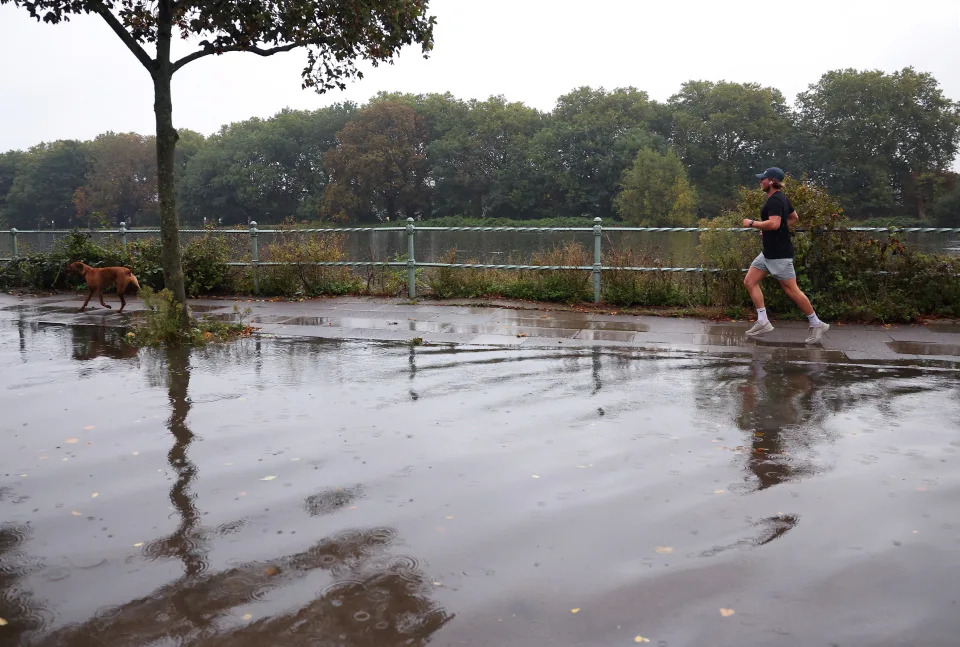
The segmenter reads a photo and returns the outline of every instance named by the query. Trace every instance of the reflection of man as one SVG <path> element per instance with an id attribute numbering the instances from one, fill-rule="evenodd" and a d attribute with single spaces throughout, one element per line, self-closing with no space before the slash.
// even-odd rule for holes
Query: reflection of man
<path id="1" fill-rule="evenodd" d="M 811 376 L 811 365 L 754 361 L 751 365 L 751 374 L 739 390 L 742 394 L 741 410 L 737 418 L 738 427 L 750 433 L 749 455 L 747 460 L 748 468 L 758 479 L 757 489 L 764 489 L 783 482 L 795 479 L 808 472 L 809 468 L 796 463 L 797 458 L 785 452 L 791 440 L 800 440 L 791 436 L 791 431 L 806 422 L 811 413 L 809 400 L 816 388 Z"/>

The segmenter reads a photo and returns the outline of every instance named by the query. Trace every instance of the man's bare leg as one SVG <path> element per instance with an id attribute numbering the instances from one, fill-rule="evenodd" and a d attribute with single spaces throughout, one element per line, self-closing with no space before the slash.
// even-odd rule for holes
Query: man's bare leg
<path id="1" fill-rule="evenodd" d="M 764 308 L 764 297 L 761 289 L 759 283 L 767 276 L 767 272 L 751 266 L 748 270 L 744 280 L 744 284 L 750 296 L 755 308 L 759 310 Z M 796 284 L 794 279 L 794 285 Z"/>
<path id="2" fill-rule="evenodd" d="M 744 284 L 757 311 L 757 321 L 745 334 L 750 337 L 756 337 L 770 332 L 774 329 L 767 316 L 763 294 L 759 284 L 768 273 L 751 265 L 744 279 Z"/>
<path id="3" fill-rule="evenodd" d="M 791 279 L 779 281 L 787 296 L 788 295 L 807 317 L 810 324 L 810 333 L 804 343 L 811 344 L 815 344 L 820 342 L 824 334 L 829 330 L 830 326 L 826 323 L 819 320 L 808 298 L 799 288 L 795 278 Z"/>
<path id="4" fill-rule="evenodd" d="M 814 309 L 807 296 L 800 289 L 795 278 L 779 281 L 782 288 L 789 298 L 798 306 L 805 316 L 809 316 L 814 313 Z"/>

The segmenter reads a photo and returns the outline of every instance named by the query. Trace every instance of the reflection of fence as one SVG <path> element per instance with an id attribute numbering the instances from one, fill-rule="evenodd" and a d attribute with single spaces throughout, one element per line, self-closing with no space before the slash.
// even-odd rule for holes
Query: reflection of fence
<path id="1" fill-rule="evenodd" d="M 226 262 L 230 266 L 251 267 L 255 292 L 259 291 L 259 267 L 295 265 L 370 267 L 405 267 L 408 271 L 408 291 L 411 298 L 416 297 L 416 269 L 428 267 L 488 269 L 495 270 L 578 270 L 592 272 L 595 302 L 599 302 L 601 294 L 601 275 L 604 270 L 647 272 L 712 273 L 725 271 L 717 268 L 697 267 L 612 267 L 602 265 L 601 246 L 603 230 L 601 218 L 594 218 L 594 227 L 482 227 L 474 226 L 452 227 L 417 227 L 410 217 L 405 227 L 354 227 L 299 229 L 258 229 L 256 222 L 252 222 L 249 229 L 181 229 L 180 233 L 187 236 L 204 235 L 212 233 L 227 235 L 248 235 L 250 243 L 250 256 L 248 260 Z M 594 264 L 582 266 L 421 262 L 415 261 L 415 236 L 417 231 L 534 232 L 592 232 L 594 241 Z M 338 261 L 292 262 L 260 261 L 258 238 L 262 234 L 312 234 L 366 232 L 381 232 L 386 231 L 405 231 L 407 235 L 407 260 L 389 261 Z M 23 234 L 50 236 L 50 247 L 56 235 L 69 234 L 72 230 L 23 230 L 11 229 L 5 232 L 10 245 L 9 256 L 0 261 L 8 261 L 20 258 L 19 236 Z M 744 228 L 660 227 L 616 227 L 605 231 L 630 232 L 691 232 L 714 231 L 752 232 L 757 230 Z M 879 232 L 960 233 L 960 228 L 909 227 L 903 228 L 863 227 L 850 227 L 843 231 L 862 232 Z M 122 222 L 119 229 L 90 230 L 91 235 L 118 237 L 125 248 L 131 236 L 160 234 L 160 229 L 140 229 L 128 230 Z"/>

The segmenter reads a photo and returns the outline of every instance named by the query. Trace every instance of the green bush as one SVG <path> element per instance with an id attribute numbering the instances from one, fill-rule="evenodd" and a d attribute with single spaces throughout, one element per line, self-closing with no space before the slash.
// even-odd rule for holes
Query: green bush
<path id="1" fill-rule="evenodd" d="M 14 287 L 27 287 L 41 290 L 70 289 L 78 288 L 82 283 L 80 275 L 68 273 L 66 269 L 71 262 L 80 261 L 95 267 L 112 266 L 123 264 L 125 260 L 122 248 L 118 245 L 100 245 L 92 242 L 90 234 L 78 230 L 57 241 L 50 252 L 30 254 L 8 263 L 0 275 L 0 284 L 5 290 Z"/>
<path id="2" fill-rule="evenodd" d="M 141 286 L 161 290 L 164 286 L 162 263 L 162 245 L 159 238 L 131 241 L 125 249 L 116 240 L 103 245 L 92 242 L 89 232 L 75 231 L 57 241 L 50 252 L 29 255 L 8 263 L 0 272 L 0 288 L 24 287 L 43 290 L 60 289 L 79 289 L 84 283 L 79 275 L 67 273 L 66 268 L 71 262 L 80 261 L 94 267 L 123 266 L 131 268 Z M 187 294 L 192 297 L 231 289 L 226 261 L 230 258 L 225 240 L 208 235 L 192 240 L 183 247 L 182 266 Z"/>

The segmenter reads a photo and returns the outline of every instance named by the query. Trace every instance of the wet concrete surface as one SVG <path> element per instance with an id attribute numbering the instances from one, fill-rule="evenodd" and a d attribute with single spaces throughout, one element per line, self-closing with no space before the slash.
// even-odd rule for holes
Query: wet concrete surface
<path id="1" fill-rule="evenodd" d="M 518 319 L 566 320 L 562 312 L 441 311 L 361 300 L 297 304 L 253 304 L 255 317 L 330 318 L 289 328 L 370 335 L 355 339 L 268 335 L 190 350 L 137 350 L 122 342 L 129 315 L 37 310 L 52 303 L 0 298 L 0 434 L 0 614 L 1 645 L 358 645 L 709 645 L 957 645 L 960 553 L 960 393 L 955 355 L 897 352 L 891 330 L 948 347 L 958 333 L 922 327 L 845 327 L 822 348 L 802 348 L 803 326 L 780 324 L 770 345 L 736 341 L 741 324 L 576 315 L 566 321 L 635 322 L 647 331 L 515 324 Z M 443 341 L 411 347 L 410 324 L 489 326 L 495 333 L 422 332 Z M 517 335 L 520 330 L 633 333 L 632 342 Z M 396 321 L 405 329 L 329 326 L 344 319 Z M 211 314 L 228 314 L 234 303 L 203 303 Z"/>
<path id="2" fill-rule="evenodd" d="M 775 321 L 776 330 L 760 339 L 747 339 L 743 333 L 752 324 L 748 321 L 719 323 L 699 320 L 565 310 L 514 302 L 496 302 L 492 304 L 419 302 L 359 297 L 344 297 L 291 302 L 212 300 L 193 300 L 190 305 L 197 316 L 229 321 L 238 319 L 233 306 L 251 310 L 243 319 L 258 328 L 258 334 L 293 337 L 408 341 L 417 336 L 426 343 L 469 345 L 499 345 L 515 347 L 608 347 L 643 348 L 660 352 L 695 352 L 755 357 L 787 356 L 794 359 L 864 362 L 889 362 L 930 367 L 960 367 L 960 322 L 943 321 L 920 325 L 833 325 L 819 346 L 810 347 L 802 343 L 808 332 L 805 321 Z M 122 316 L 98 306 L 78 315 L 76 308 L 83 302 L 80 296 L 66 294 L 40 298 L 0 296 L 0 318 L 88 325 L 129 325 L 142 305 L 133 298 Z"/>

